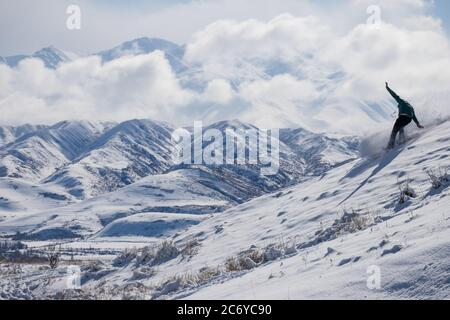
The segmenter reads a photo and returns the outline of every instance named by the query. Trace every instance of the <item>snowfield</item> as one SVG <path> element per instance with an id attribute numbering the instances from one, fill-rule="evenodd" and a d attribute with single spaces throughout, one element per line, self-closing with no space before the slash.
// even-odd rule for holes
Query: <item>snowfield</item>
<path id="1" fill-rule="evenodd" d="M 306 166 L 316 164 L 314 173 L 291 185 L 280 185 L 273 191 L 261 188 L 262 192 L 242 193 L 248 184 L 232 174 L 203 167 L 178 168 L 161 174 L 151 175 L 111 192 L 81 200 L 53 189 L 45 191 L 67 197 L 51 196 L 46 205 L 38 196 L 45 183 L 27 196 L 37 209 L 21 212 L 8 209 L 20 202 L 20 190 L 26 190 L 26 184 L 20 184 L 17 190 L 6 194 L 11 177 L 2 180 L 0 233 L 28 245 L 28 249 L 12 249 L 0 257 L 0 299 L 40 299 L 45 298 L 68 299 L 450 299 L 450 178 L 448 174 L 450 151 L 450 123 L 443 122 L 411 135 L 408 143 L 389 152 L 377 152 L 362 156 L 355 155 L 352 138 L 335 139 L 322 136 L 316 146 L 299 131 L 291 130 L 288 138 L 280 137 L 288 149 L 301 157 Z M 34 263 L 28 263 L 32 254 L 59 254 L 60 262 L 54 270 L 36 257 Z M 68 290 L 69 265 L 80 267 L 79 279 L 81 287 Z M 326 162 L 327 157 L 341 160 L 336 163 Z M 306 141 L 313 146 L 303 150 Z"/>

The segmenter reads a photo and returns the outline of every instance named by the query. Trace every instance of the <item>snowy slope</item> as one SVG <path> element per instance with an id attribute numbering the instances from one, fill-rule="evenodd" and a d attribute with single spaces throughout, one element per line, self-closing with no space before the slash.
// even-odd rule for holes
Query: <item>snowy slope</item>
<path id="1" fill-rule="evenodd" d="M 144 235 L 145 225 L 161 219 L 156 213 L 176 214 L 179 221 L 183 220 L 182 215 L 187 214 L 186 218 L 190 223 L 193 214 L 200 216 L 196 220 L 202 219 L 201 215 L 222 211 L 234 204 L 225 194 L 226 186 L 222 187 L 224 191 L 220 192 L 208 186 L 214 184 L 213 176 L 207 176 L 198 171 L 192 170 L 182 170 L 163 175 L 150 176 L 122 189 L 65 207 L 61 206 L 52 210 L 47 210 L 0 222 L 0 233 L 14 234 L 19 232 L 31 234 L 27 237 L 44 240 L 56 238 L 72 237 L 76 235 L 83 237 L 93 235 L 101 231 L 101 236 L 126 236 L 131 234 L 127 228 L 119 228 L 118 225 L 126 225 L 135 223 L 138 214 L 146 214 L 140 217 L 140 222 L 145 218 L 139 235 Z M 160 229 L 164 236 L 168 236 Z M 153 236 L 149 232 L 146 236 Z M 232 185 L 227 187 L 232 190 Z M 138 228 L 134 231 L 138 233 Z"/>
<path id="2" fill-rule="evenodd" d="M 270 195 L 266 195 L 230 209 L 191 227 L 189 231 L 174 237 L 175 244 L 182 246 L 193 241 L 199 245 L 189 259 L 176 255 L 157 265 L 160 271 L 136 280 L 134 276 L 143 266 L 134 260 L 126 268 L 110 269 L 111 274 L 102 278 L 101 286 L 129 286 L 137 282 L 147 287 L 152 298 L 254 299 L 347 298 L 448 298 L 450 294 L 448 280 L 450 239 L 448 233 L 450 218 L 447 209 L 450 203 L 448 181 L 435 190 L 423 170 L 447 166 L 450 155 L 450 124 L 446 123 L 423 133 L 404 148 L 400 148 L 378 158 L 360 159 L 333 169 L 325 175 Z M 265 257 L 262 263 L 247 264 L 249 270 L 233 272 L 224 268 L 227 258 L 240 256 L 256 257 L 255 252 L 259 252 Z M 381 290 L 369 290 L 367 286 L 367 268 L 374 265 L 381 269 Z M 399 204 L 399 182 L 408 179 L 418 195 Z M 206 281 L 191 277 L 206 267 L 220 270 L 206 277 Z M 100 282 L 92 281 L 85 284 L 86 290 L 94 290 Z"/>
<path id="3" fill-rule="evenodd" d="M 126 199 L 156 202 L 176 201 L 180 203 L 190 200 L 189 190 L 204 192 L 206 204 L 218 195 L 186 179 L 191 188 L 176 184 L 184 170 L 172 172 L 167 175 L 153 176 L 110 194 L 68 207 L 74 209 L 72 213 L 61 213 L 55 217 L 42 214 L 0 223 L 0 231 L 10 230 L 13 225 L 24 230 L 32 225 L 38 226 L 32 234 L 38 238 L 64 231 L 50 226 L 65 226 L 66 233 L 73 226 L 72 232 L 100 230 L 95 236 L 83 243 L 66 243 L 66 247 L 89 246 L 109 246 L 104 241 L 111 238 L 111 246 L 123 236 L 129 248 L 133 246 L 133 236 L 137 247 L 142 247 L 142 236 L 148 236 L 153 242 L 162 235 L 157 230 L 166 230 L 162 238 L 174 240 L 173 244 L 161 245 L 157 255 L 152 248 L 130 249 L 112 260 L 103 260 L 103 264 L 83 267 L 82 289 L 71 298 L 93 297 L 105 299 L 131 297 L 162 299 L 180 298 L 193 299 L 305 299 L 318 298 L 357 299 L 402 298 L 429 299 L 450 297 L 450 286 L 448 279 L 450 244 L 449 230 L 450 178 L 443 179 L 440 187 L 434 188 L 424 170 L 444 173 L 449 164 L 450 150 L 450 124 L 446 122 L 412 136 L 407 145 L 378 156 L 363 157 L 336 167 L 319 177 L 314 177 L 302 183 L 233 207 L 223 212 L 197 218 L 190 212 L 180 217 L 181 212 L 158 212 L 159 209 L 138 211 L 131 215 L 120 215 L 108 221 L 104 217 L 112 217 L 110 207 L 115 205 L 129 207 Z M 57 284 L 64 280 L 63 267 L 51 273 L 50 281 L 36 283 L 36 276 L 44 276 L 43 272 L 31 267 L 23 270 L 18 284 L 26 288 L 28 297 L 51 296 L 62 290 Z M 367 287 L 368 272 L 375 267 L 380 271 L 381 288 L 373 290 Z M 415 196 L 407 197 L 400 203 L 400 186 L 406 187 L 405 181 L 409 181 L 409 188 L 414 189 Z M 0 278 L 0 282 L 8 296 L 16 296 L 15 285 Z M 104 204 L 103 212 L 93 220 L 92 208 L 87 203 L 93 205 Z M 233 257 L 242 259 L 243 265 L 233 265 L 226 261 Z M 180 188 L 171 192 L 175 185 Z"/>
<path id="4" fill-rule="evenodd" d="M 218 248 L 226 247 L 228 256 L 248 249 L 253 245 L 261 247 L 282 241 L 295 243 L 298 252 L 285 261 L 266 264 L 242 277 L 202 289 L 189 298 L 279 299 L 316 298 L 359 298 L 376 297 L 449 298 L 450 288 L 446 279 L 450 265 L 448 258 L 450 217 L 447 209 L 450 203 L 448 184 L 438 189 L 432 188 L 424 169 L 438 170 L 439 165 L 448 169 L 450 153 L 450 125 L 445 123 L 424 133 L 421 137 L 403 150 L 397 150 L 377 159 L 363 159 L 332 170 L 322 178 L 316 179 L 286 190 L 274 196 L 265 196 L 234 208 L 192 229 L 192 235 L 203 231 L 202 247 L 197 256 L 199 266 L 207 261 L 209 265 L 219 264 L 225 257 L 217 252 Z M 348 212 L 352 210 L 373 220 L 362 231 L 335 233 L 336 221 L 341 219 L 344 211 Z M 379 265 L 382 271 L 383 291 L 369 291 L 366 286 L 366 268 L 371 265 Z M 418 196 L 399 205 L 399 182 L 409 178 Z M 219 225 L 224 230 L 218 235 L 214 232 Z M 195 268 L 191 265 L 183 268 Z"/>
<path id="5" fill-rule="evenodd" d="M 73 201 L 72 197 L 63 190 L 46 186 L 42 186 L 34 185 L 22 180 L 7 178 L 2 178 L 0 181 L 0 217 L 5 218 L 28 215 L 33 213 L 52 208 L 64 207 Z"/>

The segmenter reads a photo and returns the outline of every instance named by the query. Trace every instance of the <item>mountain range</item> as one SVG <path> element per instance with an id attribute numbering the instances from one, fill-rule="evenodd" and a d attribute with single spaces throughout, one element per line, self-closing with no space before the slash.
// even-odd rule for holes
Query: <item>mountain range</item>
<path id="1" fill-rule="evenodd" d="M 34 212 L 43 219 L 42 226 L 49 217 L 58 216 L 64 211 L 64 226 L 75 211 L 89 211 L 97 220 L 97 227 L 88 227 L 88 231 L 74 233 L 83 236 L 97 232 L 106 226 L 104 221 L 112 222 L 117 218 L 149 211 L 200 214 L 220 211 L 232 206 L 324 173 L 330 169 L 358 156 L 358 139 L 351 137 L 337 139 L 303 130 L 283 129 L 279 139 L 279 171 L 274 176 L 261 175 L 262 164 L 222 165 L 174 164 L 173 157 L 174 144 L 171 135 L 175 127 L 167 123 L 143 119 L 116 123 L 109 122 L 65 121 L 49 126 L 0 127 L 4 141 L 0 148 L 0 179 L 3 183 L 2 190 L 10 195 L 3 198 L 0 210 L 10 216 L 25 212 Z M 258 130 L 257 127 L 235 120 L 214 123 L 203 129 L 230 130 Z M 177 205 L 171 202 L 174 195 Z M 34 221 L 37 216 L 29 215 Z M 76 230 L 80 228 L 78 219 Z"/>
<path id="2" fill-rule="evenodd" d="M 133 55 L 146 54 L 158 50 L 163 51 L 175 71 L 180 72 L 186 69 L 182 61 L 184 54 L 184 47 L 163 39 L 151 38 L 144 37 L 125 42 L 111 49 L 106 50 L 96 53 L 90 55 L 95 56 L 99 56 L 104 64 L 105 63 L 120 58 L 127 55 Z M 80 57 L 79 55 L 61 50 L 53 46 L 49 46 L 39 50 L 29 55 L 23 54 L 5 57 L 0 57 L 0 63 L 4 63 L 13 68 L 17 67 L 21 61 L 32 58 L 41 60 L 48 69 L 55 69 L 62 64 L 72 61 Z"/>

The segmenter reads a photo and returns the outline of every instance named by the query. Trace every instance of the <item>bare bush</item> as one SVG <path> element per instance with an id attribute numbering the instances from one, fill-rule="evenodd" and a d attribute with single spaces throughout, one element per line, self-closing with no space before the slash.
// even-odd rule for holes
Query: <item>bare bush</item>
<path id="1" fill-rule="evenodd" d="M 271 244 L 266 247 L 262 249 L 254 248 L 244 251 L 235 256 L 230 257 L 224 262 L 225 271 L 230 272 L 235 272 L 249 270 L 255 268 L 263 263 L 273 261 L 280 258 L 296 253 L 297 251 L 295 244 L 289 245 L 284 242 L 277 243 Z"/>
<path id="2" fill-rule="evenodd" d="M 369 214 L 359 214 L 355 211 L 353 209 L 350 213 L 345 211 L 343 216 L 339 219 L 335 221 L 333 225 L 335 229 L 337 236 L 349 233 L 353 233 L 364 230 L 370 226 L 373 222 L 373 217 Z"/>
<path id="3" fill-rule="evenodd" d="M 129 264 L 133 262 L 136 267 L 143 265 L 155 266 L 166 262 L 175 258 L 179 256 L 180 252 L 173 242 L 168 241 L 164 241 L 157 245 L 152 246 L 148 246 L 138 249 L 130 249 L 126 250 L 116 257 L 113 262 L 113 265 L 118 266 L 124 266 Z"/>
<path id="4" fill-rule="evenodd" d="M 49 265 L 51 269 L 55 269 L 58 267 L 59 261 L 59 257 L 60 259 L 59 253 L 55 252 L 53 252 L 48 255 L 48 259 Z"/>
<path id="5" fill-rule="evenodd" d="M 213 279 L 218 276 L 222 273 L 219 267 L 215 268 L 207 267 L 203 267 L 205 268 L 200 269 L 196 276 L 197 278 L 197 283 L 199 284 L 203 284 L 207 283 Z"/>
<path id="6" fill-rule="evenodd" d="M 138 250 L 136 248 L 130 249 L 128 248 L 126 249 L 118 255 L 117 255 L 113 261 L 113 265 L 116 266 L 122 267 L 132 262 L 136 258 L 138 254 Z"/>
<path id="7" fill-rule="evenodd" d="M 157 248 L 152 263 L 154 265 L 163 263 L 173 259 L 177 257 L 180 253 L 180 252 L 173 242 L 165 241 Z"/>
<path id="8" fill-rule="evenodd" d="M 225 264 L 225 270 L 228 272 L 234 272 L 241 271 L 242 269 L 240 265 L 239 260 L 237 257 L 230 257 L 226 259 Z"/>
<path id="9" fill-rule="evenodd" d="M 206 284 L 210 282 L 222 274 L 221 268 L 219 267 L 213 268 L 209 267 L 205 267 L 200 269 L 197 273 L 187 273 L 170 277 L 164 281 L 160 284 L 156 286 L 153 298 L 157 298 L 161 296 L 167 295 L 191 287 L 197 287 Z"/>
<path id="10" fill-rule="evenodd" d="M 406 203 L 410 198 L 415 198 L 417 197 L 417 193 L 416 192 L 410 185 L 410 181 L 408 178 L 406 181 L 402 182 L 398 182 L 400 194 L 399 195 L 399 203 L 402 204 Z"/>
<path id="11" fill-rule="evenodd" d="M 195 255 L 198 251 L 198 246 L 199 248 L 200 244 L 197 240 L 191 240 L 193 241 L 189 241 L 181 251 L 182 256 L 185 257 L 191 257 Z"/>
<path id="12" fill-rule="evenodd" d="M 334 221 L 332 225 L 324 229 L 323 224 L 321 224 L 321 228 L 316 233 L 314 238 L 308 241 L 301 244 L 296 248 L 302 249 L 317 245 L 317 244 L 327 242 L 335 239 L 342 235 L 349 234 L 365 230 L 377 222 L 377 218 L 369 211 L 364 211 L 360 213 L 354 210 L 349 211 L 344 211 L 343 215 Z"/>

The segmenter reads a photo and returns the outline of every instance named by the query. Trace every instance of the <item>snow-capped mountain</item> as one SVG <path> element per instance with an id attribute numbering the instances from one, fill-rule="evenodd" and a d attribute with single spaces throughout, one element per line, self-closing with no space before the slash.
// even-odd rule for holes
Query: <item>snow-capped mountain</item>
<path id="1" fill-rule="evenodd" d="M 0 176 L 5 177 L 22 178 L 32 182 L 37 182 L 47 177 L 52 174 L 59 168 L 67 164 L 78 156 L 82 151 L 108 128 L 110 124 L 106 123 L 93 123 L 85 121 L 64 121 L 49 127 L 37 127 L 38 130 L 22 135 L 17 139 L 1 147 L 0 148 Z M 21 132 L 20 127 L 11 130 Z"/>
<path id="2" fill-rule="evenodd" d="M 275 175 L 260 176 L 261 169 L 266 166 L 259 161 L 256 165 L 249 164 L 245 165 L 245 172 L 241 166 L 226 166 L 226 168 L 242 176 L 248 176 L 251 182 L 256 179 L 260 181 L 257 185 L 264 185 L 263 191 L 272 191 L 277 189 L 299 181 L 305 174 L 306 164 L 302 155 L 295 154 L 291 148 L 287 145 L 278 137 L 279 154 L 277 160 L 279 169 Z M 237 144 L 246 149 L 246 154 L 249 154 L 248 146 L 248 142 L 243 139 L 238 132 L 259 132 L 260 136 L 259 138 L 267 141 L 268 139 L 264 132 L 255 126 L 241 122 L 237 120 L 231 121 L 222 121 L 213 124 L 205 128 L 205 130 L 214 129 L 220 131 L 224 137 L 227 129 L 231 129 L 234 134 Z"/>
<path id="3" fill-rule="evenodd" d="M 337 138 L 323 134 L 316 134 L 304 129 L 283 129 L 280 133 L 280 140 L 290 147 L 297 155 L 302 157 L 307 165 L 305 172 L 315 175 L 325 172 L 335 166 L 356 158 L 359 156 L 359 146 L 360 140 L 356 137 L 341 137 Z"/>
<path id="4" fill-rule="evenodd" d="M 267 165 L 260 162 L 253 164 L 202 165 L 185 164 L 179 165 L 174 164 L 174 143 L 171 136 L 174 129 L 170 124 L 147 120 L 131 120 L 119 124 L 111 123 L 93 123 L 85 121 L 63 122 L 47 127 L 26 127 L 8 128 L 8 140 L 14 139 L 13 132 L 19 137 L 0 148 L 0 158 L 2 179 L 20 179 L 41 189 L 49 190 L 29 198 L 41 200 L 40 194 L 66 203 L 79 202 L 76 206 L 71 206 L 65 209 L 64 205 L 52 211 L 53 220 L 51 228 L 46 222 L 50 211 L 37 212 L 24 204 L 24 210 L 37 213 L 29 216 L 32 221 L 39 221 L 40 229 L 33 228 L 16 230 L 23 232 L 36 232 L 46 230 L 46 237 L 89 236 L 98 232 L 117 219 L 125 219 L 134 215 L 147 212 L 190 214 L 201 214 L 222 211 L 227 208 L 308 179 L 308 175 L 322 174 L 335 165 L 350 160 L 354 157 L 355 145 L 344 140 L 334 139 L 301 130 L 283 130 L 278 144 L 279 150 L 278 170 L 275 175 L 263 175 L 261 169 Z M 204 133 L 212 128 L 225 135 L 225 130 L 231 130 L 238 145 L 245 146 L 246 140 L 238 134 L 247 131 L 250 135 L 259 131 L 258 127 L 235 120 L 214 123 L 204 128 Z M 12 207 L 15 199 L 22 197 L 14 191 L 4 202 L 4 207 Z M 300 150 L 300 131 L 307 135 L 307 145 L 309 149 Z M 79 222 L 68 222 L 81 220 L 76 217 L 79 212 L 86 212 L 87 216 Z M 340 154 L 331 164 L 327 157 L 331 154 Z M 204 148 L 211 142 L 204 141 Z M 249 151 L 247 144 L 245 148 L 247 156 Z M 49 228 L 59 230 L 50 233 Z M 171 201 L 178 198 L 179 202 Z"/>
<path id="5" fill-rule="evenodd" d="M 47 68 L 52 69 L 56 69 L 60 64 L 65 63 L 71 61 L 76 56 L 72 54 L 67 53 L 53 46 L 50 46 L 37 51 L 31 55 L 17 55 L 4 58 L 4 59 L 9 66 L 13 68 L 17 66 L 21 61 L 26 59 L 33 58 L 42 60 Z"/>
<path id="6" fill-rule="evenodd" d="M 172 167 L 172 147 L 171 134 L 173 129 L 170 125 L 149 120 L 132 120 L 124 122 L 113 127 L 91 141 L 89 145 L 85 145 L 82 153 L 46 179 L 44 182 L 64 186 L 72 194 L 81 198 L 88 198 L 95 195 L 113 191 L 130 184 L 148 175 L 160 174 Z"/>
<path id="7" fill-rule="evenodd" d="M 178 45 L 172 42 L 161 39 L 144 37 L 125 42 L 111 49 L 94 54 L 100 56 L 103 62 L 108 62 L 127 55 L 134 55 L 147 54 L 157 50 L 164 52 L 166 57 L 170 63 L 175 72 L 185 71 L 186 67 L 182 62 L 184 54 L 184 47 Z"/>
<path id="8" fill-rule="evenodd" d="M 4 145 L 8 144 L 21 137 L 30 133 L 43 129 L 44 129 L 48 126 L 40 125 L 35 125 L 25 124 L 27 125 L 15 126 L 0 126 L 0 148 Z"/>
<path id="9" fill-rule="evenodd" d="M 187 169 L 198 170 L 204 174 L 215 176 L 216 181 L 233 182 L 235 191 L 230 193 L 229 200 L 239 203 L 300 181 L 307 175 L 317 175 L 342 162 L 354 158 L 358 142 L 350 138 L 334 139 L 321 135 L 308 132 L 300 130 L 282 130 L 278 143 L 279 147 L 279 169 L 275 175 L 262 175 L 261 171 L 267 164 L 224 165 L 207 167 L 187 164 L 174 166 L 173 159 L 174 145 L 170 135 L 175 128 L 168 124 L 147 120 L 131 120 L 119 124 L 109 123 L 92 123 L 84 121 L 70 122 L 62 122 L 49 127 L 6 127 L 2 129 L 2 140 L 8 143 L 0 148 L 0 176 L 26 179 L 62 187 L 73 196 L 83 199 L 113 191 L 138 181 L 146 176 L 160 174 L 174 170 Z M 225 136 L 225 130 L 230 129 L 234 132 L 249 130 L 258 131 L 257 127 L 237 121 L 222 121 L 208 126 L 203 130 L 216 129 Z M 245 144 L 241 137 L 236 136 L 238 143 Z M 299 143 L 305 148 L 301 150 Z"/>

